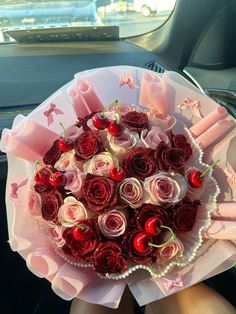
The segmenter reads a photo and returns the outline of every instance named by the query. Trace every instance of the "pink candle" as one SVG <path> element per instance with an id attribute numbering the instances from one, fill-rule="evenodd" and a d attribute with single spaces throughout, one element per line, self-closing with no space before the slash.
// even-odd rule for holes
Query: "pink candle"
<path id="1" fill-rule="evenodd" d="M 37 159 L 41 160 L 45 153 L 51 146 L 54 140 L 58 138 L 58 134 L 55 133 L 32 120 L 22 115 L 18 115 L 14 121 L 12 130 L 4 129 L 2 134 L 1 145 L 1 149 L 8 154 L 16 156 L 33 162 Z"/>
<path id="2" fill-rule="evenodd" d="M 148 105 L 149 109 L 153 111 L 158 111 L 161 115 L 166 116 L 168 112 L 167 97 L 167 90 L 165 82 L 160 78 L 157 78 L 159 79 L 155 82 L 151 83 L 148 87 L 148 101 L 149 99 Z"/>
<path id="3" fill-rule="evenodd" d="M 77 117 L 83 117 L 88 114 L 89 114 L 90 111 L 88 109 L 81 96 L 79 92 L 77 91 L 76 86 L 72 85 L 67 89 L 67 93 L 74 109 L 76 113 Z"/>
<path id="4" fill-rule="evenodd" d="M 218 106 L 215 110 L 210 113 L 195 124 L 190 128 L 191 133 L 195 136 L 193 137 L 197 137 L 199 136 L 206 131 L 218 121 L 220 120 L 227 115 L 227 111 L 224 107 L 220 106 Z"/>
<path id="5" fill-rule="evenodd" d="M 149 101 L 148 94 L 148 87 L 151 83 L 155 81 L 155 77 L 148 72 L 144 72 L 142 76 L 141 86 L 140 91 L 140 95 L 139 102 L 141 105 L 148 106 Z"/>
<path id="6" fill-rule="evenodd" d="M 89 81 L 85 80 L 78 80 L 77 83 L 77 89 L 79 93 L 82 98 L 84 103 L 89 111 L 89 112 L 98 111 L 102 111 L 103 109 L 103 105 L 101 101 L 93 89 Z"/>
<path id="7" fill-rule="evenodd" d="M 206 131 L 198 137 L 196 139 L 199 144 L 200 144 L 200 147 L 204 149 L 205 148 L 211 144 L 216 140 L 218 139 L 223 135 L 235 124 L 233 120 L 228 120 L 224 119 L 226 120 L 220 120 L 217 122 Z"/>

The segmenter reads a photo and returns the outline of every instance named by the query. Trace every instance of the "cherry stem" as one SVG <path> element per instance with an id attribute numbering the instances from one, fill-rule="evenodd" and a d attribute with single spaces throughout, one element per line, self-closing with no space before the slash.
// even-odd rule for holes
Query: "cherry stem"
<path id="1" fill-rule="evenodd" d="M 116 106 L 118 104 L 118 100 L 116 97 L 115 99 L 111 101 L 108 105 L 106 105 L 101 113 L 102 116 L 104 116 L 105 111 L 110 109 L 111 106 L 115 103 Z"/>
<path id="2" fill-rule="evenodd" d="M 121 122 L 121 109 L 119 103 L 117 103 L 118 109 L 118 119 L 117 123 L 120 124 Z"/>
<path id="3" fill-rule="evenodd" d="M 35 161 L 36 167 L 36 172 L 39 165 L 40 166 L 47 169 L 47 170 L 50 174 L 53 179 L 55 176 L 53 172 L 50 170 L 52 169 L 50 169 L 45 165 L 38 160 Z M 41 174 L 39 173 L 40 178 L 41 176 Z"/>
<path id="4" fill-rule="evenodd" d="M 208 171 L 210 171 L 210 169 L 212 169 L 220 160 L 219 158 L 218 160 L 214 162 L 210 165 L 206 167 L 204 171 L 201 173 L 199 177 L 201 178 L 205 176 Z"/>
<path id="5" fill-rule="evenodd" d="M 103 113 L 105 110 L 105 108 L 109 107 L 108 108 L 108 109 L 114 104 L 116 105 L 118 110 L 117 111 L 118 115 L 117 124 L 120 124 L 121 122 L 121 112 L 120 108 L 119 101 L 116 97 L 110 104 L 104 108 L 104 109 Z"/>
<path id="6" fill-rule="evenodd" d="M 160 227 L 164 229 L 168 229 L 170 231 L 171 235 L 169 239 L 165 242 L 164 243 L 159 245 L 151 243 L 150 241 L 148 244 L 148 245 L 153 247 L 160 248 L 164 247 L 165 246 L 171 242 L 172 242 L 177 239 L 176 238 L 176 237 L 173 231 L 170 227 L 162 225 Z"/>
<path id="7" fill-rule="evenodd" d="M 64 137 L 66 140 L 67 136 L 66 133 L 67 131 L 64 126 L 62 122 L 60 122 L 60 126 L 61 126 L 64 132 Z"/>
<path id="8" fill-rule="evenodd" d="M 41 176 L 42 178 L 42 174 L 39 172 L 38 171 L 38 167 L 40 166 L 44 168 L 44 165 L 38 160 L 35 161 L 35 165 L 36 173 L 37 171 L 40 178 Z"/>
<path id="9" fill-rule="evenodd" d="M 118 173 L 120 170 L 120 168 L 119 159 L 111 153 L 111 152 L 107 147 L 106 151 L 112 158 L 112 160 L 113 158 L 116 164 L 116 166 Z"/>
<path id="10" fill-rule="evenodd" d="M 85 231 L 86 229 L 87 228 L 83 227 L 79 224 L 78 224 L 64 220 L 64 223 L 71 224 L 75 226 L 82 231 Z"/>

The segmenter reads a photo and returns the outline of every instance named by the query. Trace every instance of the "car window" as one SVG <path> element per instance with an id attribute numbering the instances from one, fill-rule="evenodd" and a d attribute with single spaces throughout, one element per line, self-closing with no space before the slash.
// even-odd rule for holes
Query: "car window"
<path id="1" fill-rule="evenodd" d="M 18 29 L 25 29 L 52 27 L 64 27 L 103 26 L 118 26 L 120 38 L 128 37 L 142 34 L 153 30 L 163 24 L 170 15 L 174 8 L 175 4 L 175 0 L 128 0 L 124 1 L 120 0 L 29 0 L 16 0 L 14 1 L 6 0 L 0 2 L 0 43 L 5 43 L 13 41 L 6 33 L 7 30 Z"/>

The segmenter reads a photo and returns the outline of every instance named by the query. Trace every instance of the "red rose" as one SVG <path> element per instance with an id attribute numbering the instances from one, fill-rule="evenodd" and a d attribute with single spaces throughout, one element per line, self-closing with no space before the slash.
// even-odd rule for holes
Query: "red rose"
<path id="1" fill-rule="evenodd" d="M 169 220 L 168 215 L 165 209 L 159 206 L 150 204 L 143 204 L 142 206 L 136 209 L 136 214 L 135 212 L 134 218 L 137 224 L 138 228 L 145 230 L 144 229 L 144 225 L 148 218 L 153 217 L 153 216 L 157 217 L 160 222 L 160 225 L 167 225 L 169 224 Z"/>
<path id="2" fill-rule="evenodd" d="M 59 158 L 60 158 L 61 154 L 61 152 L 58 145 L 58 140 L 55 140 L 53 143 L 53 144 L 49 150 L 46 153 L 43 159 L 44 164 L 50 165 L 54 166 L 54 165 Z"/>
<path id="3" fill-rule="evenodd" d="M 109 178 L 100 176 L 96 176 L 88 174 L 85 179 L 82 188 L 82 197 L 84 198 L 86 207 L 91 210 L 98 214 L 102 213 L 106 209 L 115 206 L 118 200 L 118 194 L 115 182 Z"/>
<path id="4" fill-rule="evenodd" d="M 100 242 L 100 236 L 98 232 L 97 227 L 95 223 L 92 219 L 88 219 L 90 220 L 86 220 L 86 223 L 89 223 L 91 228 L 92 228 L 92 232 L 88 240 L 82 240 L 84 241 L 76 240 L 73 236 L 73 229 L 78 227 L 74 227 L 66 228 L 63 233 L 63 237 L 65 240 L 66 244 L 62 248 L 65 254 L 72 256 L 79 260 L 90 261 L 92 260 L 92 255 L 94 251 Z"/>
<path id="5" fill-rule="evenodd" d="M 118 243 L 110 241 L 104 243 L 100 243 L 94 253 L 94 263 L 95 271 L 103 274 L 107 273 L 111 274 L 112 273 L 118 273 L 123 272 L 127 269 L 128 265 L 128 263 L 124 256 L 123 257 L 121 248 Z"/>
<path id="6" fill-rule="evenodd" d="M 124 160 L 124 167 L 127 172 L 128 176 L 133 177 L 135 177 L 141 180 L 144 180 L 145 178 L 150 176 L 156 173 L 158 169 L 157 164 L 154 158 L 154 150 L 150 148 L 145 148 L 139 147 L 131 150 L 127 155 Z"/>
<path id="7" fill-rule="evenodd" d="M 60 193 L 56 192 L 55 193 L 46 195 L 42 199 L 42 206 L 41 210 L 42 212 L 42 216 L 45 220 L 49 221 L 53 221 L 55 224 L 58 220 L 58 212 L 59 208 L 63 203 L 63 199 Z"/>
<path id="8" fill-rule="evenodd" d="M 148 246 L 148 243 L 146 243 L 147 247 L 145 254 L 139 254 L 135 249 L 133 244 L 134 240 L 134 239 L 139 233 L 144 231 L 139 229 L 135 229 L 126 233 L 123 238 L 122 244 L 125 254 L 128 258 L 128 260 L 130 260 L 136 263 L 137 264 L 147 264 L 156 262 L 157 258 L 155 255 L 157 249 L 151 246 Z M 152 242 L 152 236 L 148 234 L 147 240 L 148 242 Z"/>
<path id="9" fill-rule="evenodd" d="M 103 147 L 100 139 L 98 135 L 97 131 L 92 131 L 88 130 L 88 131 L 83 132 L 79 137 L 75 143 L 74 149 L 75 151 L 75 156 L 77 160 L 87 160 L 91 158 L 95 155 L 102 151 Z"/>
<path id="10" fill-rule="evenodd" d="M 44 184 L 37 183 L 34 185 L 34 189 L 37 193 L 42 194 L 51 194 L 55 189 L 50 183 Z"/>
<path id="11" fill-rule="evenodd" d="M 200 201 L 196 200 L 192 201 L 190 199 L 186 198 L 181 201 L 181 202 L 174 206 L 173 212 L 171 216 L 172 216 L 172 229 L 177 233 L 183 233 L 191 230 L 196 220 L 197 211 L 200 205 L 201 205 Z"/>
<path id="12" fill-rule="evenodd" d="M 185 156 L 184 151 L 178 148 L 170 148 L 163 142 L 161 142 L 156 149 L 155 154 L 156 161 L 158 165 L 159 170 L 163 171 L 167 171 L 172 170 L 182 173 L 184 169 L 185 160 Z"/>
<path id="13" fill-rule="evenodd" d="M 174 147 L 178 147 L 178 145 L 182 143 L 186 143 L 188 142 L 186 136 L 183 134 L 179 134 L 173 135 L 175 134 L 171 133 L 171 139 L 173 143 Z"/>
<path id="14" fill-rule="evenodd" d="M 185 161 L 191 157 L 193 152 L 190 144 L 189 144 L 186 136 L 182 134 L 175 134 L 177 135 L 172 135 L 172 142 L 174 147 L 183 150 L 185 157 Z"/>
<path id="15" fill-rule="evenodd" d="M 129 112 L 125 115 L 122 116 L 122 123 L 124 126 L 132 131 L 135 131 L 140 133 L 143 130 L 148 128 L 148 117 L 146 113 L 134 111 L 130 111 L 132 112 Z"/>

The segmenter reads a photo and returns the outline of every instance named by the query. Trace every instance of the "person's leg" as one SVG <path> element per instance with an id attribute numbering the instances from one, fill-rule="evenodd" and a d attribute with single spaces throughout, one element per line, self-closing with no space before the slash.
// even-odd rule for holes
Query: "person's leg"
<path id="1" fill-rule="evenodd" d="M 99 305 L 88 303 L 79 299 L 74 299 L 70 310 L 70 314 L 115 314 L 113 313 L 120 314 L 134 314 L 134 299 L 129 289 L 126 286 L 126 288 L 120 302 L 118 309 L 113 309 L 109 308 Z"/>
<path id="2" fill-rule="evenodd" d="M 198 284 L 180 292 L 160 300 L 154 302 L 147 305 L 145 310 L 145 314 L 235 314 L 236 310 L 229 302 L 220 295 L 210 288 L 202 284 Z"/>

